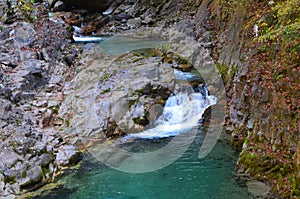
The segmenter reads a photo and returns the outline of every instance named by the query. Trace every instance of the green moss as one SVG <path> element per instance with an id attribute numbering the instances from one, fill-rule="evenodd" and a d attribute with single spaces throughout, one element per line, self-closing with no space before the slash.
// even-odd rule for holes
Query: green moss
<path id="1" fill-rule="evenodd" d="M 218 62 L 217 61 L 216 66 L 218 71 L 221 75 L 224 81 L 225 80 L 227 79 L 228 69 L 229 71 L 229 66 L 225 64 L 222 64 Z"/>
<path id="2" fill-rule="evenodd" d="M 16 176 L 8 177 L 10 176 L 6 176 L 5 175 L 4 180 L 5 185 L 6 183 L 13 184 L 16 182 Z"/>
<path id="3" fill-rule="evenodd" d="M 101 94 L 104 94 L 110 92 L 112 90 L 109 88 L 103 90 L 102 89 Z"/>
<path id="4" fill-rule="evenodd" d="M 234 65 L 233 65 L 230 70 L 230 76 L 229 76 L 231 80 L 233 79 L 237 71 L 237 67 Z"/>
<path id="5" fill-rule="evenodd" d="M 248 168 L 255 168 L 259 166 L 259 163 L 261 159 L 258 157 L 256 153 L 252 152 L 243 152 L 245 153 L 241 153 L 240 160 L 238 161 Z"/>
<path id="6" fill-rule="evenodd" d="M 105 81 L 106 80 L 111 76 L 109 74 L 105 73 L 105 75 L 104 73 L 100 79 L 100 81 Z"/>
<path id="7" fill-rule="evenodd" d="M 42 167 L 42 176 L 47 176 L 47 173 L 48 175 L 51 171 L 48 166 L 48 165 L 44 167 Z"/>
<path id="8" fill-rule="evenodd" d="M 52 112 L 54 114 L 58 114 L 59 112 L 60 107 L 58 106 L 54 106 L 49 108 Z"/>
<path id="9" fill-rule="evenodd" d="M 26 178 L 27 174 L 28 173 L 24 170 L 22 173 L 22 178 Z"/>

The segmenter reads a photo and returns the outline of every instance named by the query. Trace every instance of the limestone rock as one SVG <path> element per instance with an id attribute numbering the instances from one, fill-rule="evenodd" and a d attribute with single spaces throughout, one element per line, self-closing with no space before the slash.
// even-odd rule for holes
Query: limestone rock
<path id="1" fill-rule="evenodd" d="M 80 161 L 82 157 L 82 153 L 75 148 L 74 146 L 70 145 L 65 145 L 67 146 L 63 146 L 58 149 L 58 152 L 56 156 L 56 163 L 61 166 L 75 165 L 76 164 Z"/>
<path id="2" fill-rule="evenodd" d="M 127 21 L 127 25 L 128 25 L 130 29 L 138 28 L 142 25 L 142 21 L 141 18 L 137 17 L 139 18 L 130 19 Z"/>
<path id="3" fill-rule="evenodd" d="M 13 150 L 9 149 L 5 149 L 0 152 L 0 161 L 1 159 L 0 165 L 1 167 L 1 162 L 3 166 L 9 168 L 13 166 L 17 161 L 19 158 L 18 154 L 16 154 Z"/>
<path id="4" fill-rule="evenodd" d="M 35 39 L 35 32 L 31 24 L 26 22 L 20 22 L 18 23 L 18 27 L 15 31 L 15 41 L 23 45 L 27 46 L 33 43 Z"/>
<path id="5" fill-rule="evenodd" d="M 248 189 L 248 190 L 253 196 L 257 198 L 258 197 L 262 197 L 266 196 L 270 193 L 271 189 L 270 187 L 263 183 L 258 181 L 251 181 L 247 183 Z"/>
<path id="6" fill-rule="evenodd" d="M 24 188 L 28 187 L 32 187 L 41 181 L 43 177 L 43 172 L 41 166 L 37 165 L 34 165 L 36 166 L 32 166 L 27 172 L 26 170 L 26 177 L 21 180 L 19 184 L 20 184 L 20 186 Z"/>

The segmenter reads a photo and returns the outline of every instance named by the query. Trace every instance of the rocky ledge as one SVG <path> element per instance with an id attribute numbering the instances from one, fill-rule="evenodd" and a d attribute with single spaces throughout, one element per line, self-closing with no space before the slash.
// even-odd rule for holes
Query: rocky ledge
<path id="1" fill-rule="evenodd" d="M 71 49 L 70 26 L 64 23 L 56 22 L 48 18 L 48 2 L 42 2 L 35 3 L 24 1 L 9 1 L 8 3 L 1 1 L 0 6 L 0 109 L 0 198 L 12 198 L 25 192 L 35 189 L 52 180 L 61 167 L 71 164 L 75 164 L 80 160 L 81 154 L 76 148 L 67 144 L 67 140 L 57 133 L 56 126 L 60 124 L 55 116 L 63 98 L 62 87 L 68 78 L 72 77 L 72 61 L 77 57 L 77 50 Z"/>

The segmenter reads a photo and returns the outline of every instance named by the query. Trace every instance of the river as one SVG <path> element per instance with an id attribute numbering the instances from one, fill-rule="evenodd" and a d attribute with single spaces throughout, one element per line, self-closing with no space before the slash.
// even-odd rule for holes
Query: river
<path id="1" fill-rule="evenodd" d="M 223 134 L 211 152 L 204 158 L 198 158 L 199 150 L 202 144 L 207 131 L 207 127 L 202 127 L 201 122 L 202 115 L 206 108 L 214 104 L 215 98 L 209 95 L 206 86 L 200 85 L 196 90 L 192 88 L 180 90 L 168 99 L 164 108 L 163 113 L 157 120 L 153 128 L 148 129 L 138 134 L 130 134 L 124 138 L 120 138 L 117 146 L 135 153 L 150 153 L 169 145 L 176 136 L 182 134 L 190 134 L 195 135 L 184 153 L 178 156 L 175 161 L 158 169 L 150 169 L 143 172 L 125 172 L 122 169 L 122 162 L 120 168 L 112 168 L 100 162 L 90 153 L 85 154 L 83 161 L 79 168 L 66 171 L 64 175 L 57 181 L 60 185 L 46 195 L 35 197 L 41 199 L 125 199 L 214 199 L 245 199 L 254 197 L 248 193 L 246 183 L 247 182 L 237 181 L 234 169 L 238 158 L 238 153 L 230 147 L 229 135 Z M 107 54 L 121 54 L 126 51 L 138 48 L 155 47 L 163 41 L 127 39 L 117 37 L 108 39 L 100 44 Z M 180 72 L 175 70 L 177 80 L 184 79 L 194 78 L 193 74 Z M 145 167 L 150 168 L 156 168 L 157 162 L 166 160 L 158 157 L 156 161 L 148 163 Z M 177 139 L 178 142 L 186 141 L 184 137 Z M 173 147 L 174 153 L 178 150 Z M 134 166 L 127 170 L 134 169 Z"/>

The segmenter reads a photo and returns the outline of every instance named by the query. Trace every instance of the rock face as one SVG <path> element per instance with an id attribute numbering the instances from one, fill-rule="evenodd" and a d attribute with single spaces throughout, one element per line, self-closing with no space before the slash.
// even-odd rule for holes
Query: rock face
<path id="1" fill-rule="evenodd" d="M 78 135 L 81 140 L 85 138 L 98 138 L 103 131 L 107 137 L 113 137 L 122 135 L 131 132 L 139 132 L 152 120 L 149 117 L 149 111 L 154 104 L 159 103 L 163 104 L 173 90 L 174 75 L 172 65 L 163 63 L 161 57 L 152 57 L 148 58 L 137 53 L 130 53 L 111 61 L 103 62 L 106 58 L 101 58 L 101 61 L 96 59 L 91 65 L 81 71 L 72 82 L 72 91 L 70 91 L 61 107 L 60 114 L 62 118 L 69 117 L 70 123 L 70 131 Z M 96 48 L 86 47 L 91 53 L 88 54 L 95 54 L 94 51 L 102 51 Z M 84 86 L 84 82 L 88 83 L 88 87 Z M 90 63 L 85 60 L 86 63 Z"/>
<path id="2" fill-rule="evenodd" d="M 102 12 L 106 10 L 114 1 L 112 0 L 87 0 L 83 1 L 79 0 L 63 0 L 66 6 L 66 9 L 74 9 L 72 8 L 79 9 L 88 9 L 89 11 L 98 12 Z"/>
<path id="3" fill-rule="evenodd" d="M 56 120 L 55 116 L 59 107 L 62 96 L 61 88 L 65 80 L 71 71 L 70 65 L 65 62 L 66 57 L 75 55 L 69 52 L 70 48 L 69 34 L 68 30 L 70 27 L 62 21 L 50 20 L 45 13 L 48 12 L 46 2 L 39 2 L 34 5 L 32 2 L 8 1 L 1 1 L 0 6 L 0 125 L 0 198 L 14 198 L 14 196 L 35 189 L 52 180 L 54 173 L 61 167 L 54 161 L 57 154 L 57 150 L 63 141 L 67 141 L 55 132 L 57 131 L 53 127 Z M 32 20 L 34 15 L 36 19 Z"/>
<path id="4" fill-rule="evenodd" d="M 227 82 L 228 107 L 226 121 L 227 119 L 227 125 L 226 129 L 231 133 L 235 141 L 242 142 L 240 149 L 242 151 L 239 162 L 240 169 L 260 180 L 267 180 L 273 185 L 273 190 L 281 194 L 285 197 L 298 198 L 300 191 L 299 154 L 299 60 L 292 64 L 292 59 L 286 60 L 286 56 L 292 56 L 291 54 L 287 55 L 283 47 L 278 44 L 275 51 L 273 46 L 269 46 L 265 43 L 252 43 L 255 36 L 253 29 L 255 21 L 259 21 L 268 17 L 266 13 L 254 20 L 251 14 L 259 12 L 244 7 L 242 4 L 237 4 L 233 7 L 229 7 L 232 11 L 225 14 L 226 6 L 221 6 L 219 1 L 212 1 L 209 8 L 213 13 L 203 12 L 199 11 L 198 26 L 203 25 L 208 22 L 215 25 L 219 36 L 214 53 L 219 66 L 220 71 L 224 72 L 223 77 Z M 258 50 L 260 45 L 266 45 L 267 52 Z M 262 4 L 258 4 L 257 9 L 265 12 Z M 210 15 L 215 15 L 211 21 L 207 20 Z M 273 9 L 272 4 L 268 4 L 268 9 Z"/>

